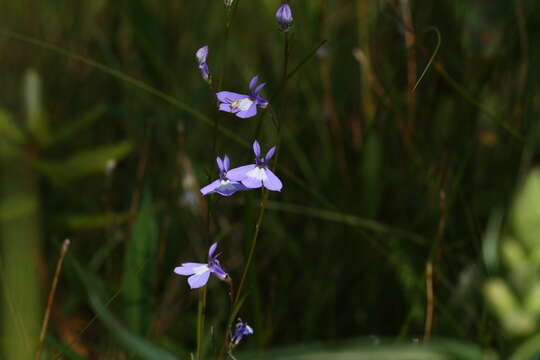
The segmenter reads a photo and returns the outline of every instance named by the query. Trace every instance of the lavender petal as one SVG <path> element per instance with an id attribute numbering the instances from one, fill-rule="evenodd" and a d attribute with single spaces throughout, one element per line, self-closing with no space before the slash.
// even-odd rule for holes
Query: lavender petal
<path id="1" fill-rule="evenodd" d="M 257 113 L 257 106 L 255 102 L 245 111 L 240 111 L 236 113 L 236 116 L 240 118 L 249 118 L 255 116 Z"/>
<path id="2" fill-rule="evenodd" d="M 254 95 L 258 95 L 261 90 L 265 87 L 266 83 L 261 83 L 261 84 L 257 86 L 257 88 L 253 91 Z"/>
<path id="3" fill-rule="evenodd" d="M 224 168 L 224 164 L 221 158 L 218 156 L 217 158 L 216 156 L 216 161 L 219 169 L 221 172 L 225 171 Z"/>
<path id="4" fill-rule="evenodd" d="M 221 180 L 219 179 L 218 179 L 200 189 L 201 194 L 204 196 L 215 191 L 221 184 Z"/>
<path id="5" fill-rule="evenodd" d="M 259 77 L 259 75 L 255 75 L 250 81 L 249 86 L 249 90 L 252 91 L 255 87 L 258 81 Z"/>
<path id="6" fill-rule="evenodd" d="M 227 172 L 227 178 L 233 181 L 241 181 L 246 177 L 246 173 L 254 169 L 257 166 L 254 164 L 248 164 L 250 165 L 246 165 L 232 169 Z"/>
<path id="7" fill-rule="evenodd" d="M 247 188 L 252 189 L 259 188 L 263 186 L 263 184 L 262 180 L 252 177 L 247 177 L 242 180 L 242 184 Z"/>
<path id="8" fill-rule="evenodd" d="M 199 263 L 184 263 L 179 266 L 180 267 L 175 267 L 174 272 L 175 273 L 179 275 L 183 275 L 186 276 L 191 275 L 195 273 L 194 268 L 206 265 L 207 264 Z"/>
<path id="9" fill-rule="evenodd" d="M 265 187 L 269 190 L 274 191 L 281 191 L 281 190 L 283 186 L 281 181 L 280 180 L 270 169 L 266 168 L 265 171 L 267 178 L 263 180 L 263 183 Z"/>
<path id="10" fill-rule="evenodd" d="M 260 159 L 261 151 L 261 150 L 259 142 L 256 140 L 254 140 L 253 145 L 253 149 L 254 153 L 258 159 L 259 157 Z"/>
<path id="11" fill-rule="evenodd" d="M 228 156 L 229 155 L 225 155 L 223 161 L 223 168 L 224 172 L 228 171 L 230 167 L 230 160 Z"/>
<path id="12" fill-rule="evenodd" d="M 217 93 L 216 94 L 216 95 L 219 101 L 224 103 L 228 103 L 229 104 L 236 100 L 241 100 L 249 97 L 246 95 L 228 91 L 221 91 Z"/>
<path id="13" fill-rule="evenodd" d="M 210 268 L 213 273 L 221 280 L 223 280 L 227 278 L 228 276 L 228 274 L 224 271 L 219 263 L 215 262 L 214 263 L 210 265 Z"/>
<path id="14" fill-rule="evenodd" d="M 267 162 L 271 159 L 275 152 L 276 148 L 276 146 L 274 146 L 270 149 L 269 149 L 265 157 L 265 161 Z"/>
<path id="15" fill-rule="evenodd" d="M 219 110 L 222 111 L 231 113 L 235 113 L 238 112 L 238 109 L 232 109 L 229 103 L 221 103 L 219 106 Z"/>
<path id="16" fill-rule="evenodd" d="M 209 259 L 212 258 L 213 255 L 217 247 L 218 243 L 216 242 L 214 243 L 213 243 L 209 249 L 208 256 Z"/>
<path id="17" fill-rule="evenodd" d="M 245 188 L 241 183 L 235 182 L 227 182 L 229 183 L 222 184 L 218 187 L 216 188 L 215 192 L 223 196 L 230 196 L 240 190 L 244 190 Z"/>
<path id="18" fill-rule="evenodd" d="M 205 63 L 208 53 L 208 45 L 206 45 L 197 50 L 196 55 L 197 61 L 198 59 L 199 64 Z"/>
<path id="19" fill-rule="evenodd" d="M 193 289 L 202 287 L 203 286 L 207 283 L 211 272 L 210 269 L 206 270 L 206 271 L 193 275 L 188 278 L 188 282 L 189 286 Z"/>

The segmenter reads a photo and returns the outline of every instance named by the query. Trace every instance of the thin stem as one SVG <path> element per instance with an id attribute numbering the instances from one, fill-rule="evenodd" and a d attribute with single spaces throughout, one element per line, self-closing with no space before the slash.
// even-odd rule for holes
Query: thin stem
<path id="1" fill-rule="evenodd" d="M 430 339 L 432 331 L 433 326 L 434 306 L 433 281 L 433 266 L 429 261 L 426 266 L 426 316 L 424 334 L 424 343 L 427 343 Z"/>
<path id="2" fill-rule="evenodd" d="M 232 8 L 227 6 L 227 13 L 226 28 L 225 28 L 223 53 L 221 66 L 220 73 L 220 77 L 217 88 L 219 92 L 222 88 L 222 85 L 225 71 L 224 70 L 226 65 L 228 52 L 229 37 L 232 20 L 238 8 L 239 0 L 236 0 Z"/>
<path id="3" fill-rule="evenodd" d="M 56 269 L 51 288 L 49 293 L 46 311 L 44 317 L 40 333 L 38 347 L 36 353 L 35 359 L 38 360 L 40 359 L 43 345 L 47 328 L 51 310 L 61 270 L 64 258 L 67 251 L 70 243 L 70 239 L 65 239 L 62 246 L 60 253 L 60 257 L 57 264 Z"/>
<path id="4" fill-rule="evenodd" d="M 255 250 L 262 221 L 264 215 L 269 192 L 264 188 L 262 188 L 261 198 L 258 216 L 253 237 L 251 241 L 251 245 L 247 260 L 243 272 L 236 294 L 234 298 L 233 308 L 239 300 L 249 268 L 251 264 Z"/>
<path id="5" fill-rule="evenodd" d="M 205 318 L 206 308 L 206 300 L 207 286 L 205 286 L 199 290 L 198 316 L 197 317 L 197 350 L 196 359 L 199 360 L 203 359 L 204 337 Z"/>
<path id="6" fill-rule="evenodd" d="M 230 7 L 227 7 L 227 11 L 225 27 L 224 43 L 223 48 L 222 61 L 220 69 L 219 81 L 218 82 L 217 89 L 211 88 L 214 94 L 222 89 L 222 85 L 224 76 L 227 57 L 228 51 L 229 37 L 232 17 L 236 10 L 238 4 L 238 0 L 234 5 L 234 9 Z M 218 135 L 219 123 L 218 125 L 219 116 L 215 116 L 214 121 L 214 130 L 212 152 L 216 156 L 217 139 Z"/>
<path id="7" fill-rule="evenodd" d="M 286 83 L 300 70 L 307 61 L 309 61 L 326 42 L 326 40 L 323 40 L 315 46 L 310 53 L 309 53 L 289 72 L 287 74 L 283 79 L 279 85 L 278 89 L 271 95 L 269 99 L 269 103 L 272 104 L 275 99 L 281 94 L 284 88 Z M 266 116 L 266 112 L 261 116 L 259 118 L 253 138 L 258 138 L 264 117 Z"/>
<path id="8" fill-rule="evenodd" d="M 284 57 L 283 76 L 282 81 L 284 85 L 285 84 L 287 77 L 287 72 L 289 53 L 289 34 L 286 30 L 286 32 L 284 32 Z"/>

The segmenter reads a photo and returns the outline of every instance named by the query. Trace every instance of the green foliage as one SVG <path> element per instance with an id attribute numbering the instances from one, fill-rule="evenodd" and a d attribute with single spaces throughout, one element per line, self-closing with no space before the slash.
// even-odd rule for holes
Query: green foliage
<path id="1" fill-rule="evenodd" d="M 27 312 L 32 332 L 41 318 L 57 259 L 56 239 L 68 236 L 74 241 L 69 254 L 85 268 L 84 274 L 68 266 L 61 272 L 47 335 L 47 355 L 60 351 L 72 358 L 187 358 L 196 347 L 197 297 L 171 269 L 182 261 L 204 261 L 209 243 L 219 240 L 223 264 L 237 287 L 243 270 L 259 202 L 259 194 L 245 191 L 227 199 L 216 196 L 201 197 L 198 190 L 216 176 L 215 156 L 229 154 L 235 167 L 253 158 L 249 148 L 255 133 L 263 146 L 279 145 L 276 172 L 284 182 L 283 192 L 270 195 L 241 305 L 231 308 L 226 285 L 209 282 L 205 334 L 207 354 L 218 353 L 227 323 L 237 314 L 255 326 L 255 334 L 241 343 L 234 354 L 240 360 L 261 355 L 263 347 L 270 358 L 378 358 L 489 359 L 495 352 L 502 358 L 531 359 L 538 347 L 540 187 L 536 170 L 513 201 L 515 185 L 538 163 L 540 102 L 537 91 L 540 34 L 537 23 L 540 2 L 524 0 L 460 1 L 450 0 L 290 1 L 295 22 L 289 34 L 288 70 L 298 69 L 282 88 L 284 61 L 283 34 L 277 31 L 274 13 L 280 1 L 236 1 L 228 12 L 221 1 L 110 1 L 33 0 L 4 2 L 0 16 L 0 74 L 1 249 L 0 283 L 7 278 L 19 287 L 2 291 L 3 340 L 11 317 L 6 294 L 33 310 Z M 245 92 L 250 78 L 257 73 L 267 85 L 263 92 L 272 102 L 253 119 L 242 120 L 216 110 L 215 90 Z M 454 339 L 452 351 L 436 339 L 424 345 L 410 342 L 424 337 L 427 310 L 426 265 L 433 263 L 433 335 Z M 200 78 L 193 52 L 206 43 L 210 49 L 208 63 L 214 79 L 213 90 Z M 337 340 L 371 336 L 396 342 L 331 347 Z M 318 343 L 323 346 L 301 346 L 289 353 L 288 345 Z M 413 29 L 413 44 L 406 44 L 405 36 Z M 412 25 L 404 24 L 409 9 Z M 310 56 L 323 39 L 327 43 Z"/>
<path id="2" fill-rule="evenodd" d="M 143 336 L 147 335 L 150 329 L 151 312 L 153 307 L 153 298 L 151 295 L 154 290 L 157 244 L 157 226 L 153 207 L 152 198 L 150 191 L 146 190 L 143 195 L 139 212 L 134 224 L 130 241 L 127 247 L 124 263 L 123 289 L 125 316 L 126 321 L 132 331 Z"/>
<path id="3" fill-rule="evenodd" d="M 88 295 L 88 301 L 94 311 L 107 330 L 118 342 L 122 346 L 130 353 L 135 355 L 143 359 L 156 360 L 171 360 L 178 359 L 174 355 L 147 342 L 144 338 L 129 330 L 117 319 L 114 316 L 103 301 L 103 297 L 106 292 L 103 285 L 100 280 L 91 274 L 80 264 L 74 258 L 70 258 L 70 264 L 75 270 Z"/>
<path id="4" fill-rule="evenodd" d="M 90 175 L 97 173 L 105 173 L 107 169 L 107 165 L 111 162 L 115 162 L 125 157 L 132 151 L 133 145 L 131 141 L 124 141 L 116 144 L 101 146 L 91 150 L 81 151 L 71 155 L 66 160 L 40 160 L 35 163 L 38 170 L 39 170 L 54 183 L 59 185 L 63 185 L 69 182 L 75 181 Z"/>
<path id="5" fill-rule="evenodd" d="M 531 335 L 537 332 L 540 315 L 540 255 L 540 170 L 534 169 L 528 176 L 516 198 L 510 216 L 510 230 L 501 238 L 501 249 L 506 268 L 506 279 L 495 278 L 488 280 L 485 285 L 485 295 L 509 335 L 523 337 Z M 540 346 L 536 350 L 540 352 Z"/>

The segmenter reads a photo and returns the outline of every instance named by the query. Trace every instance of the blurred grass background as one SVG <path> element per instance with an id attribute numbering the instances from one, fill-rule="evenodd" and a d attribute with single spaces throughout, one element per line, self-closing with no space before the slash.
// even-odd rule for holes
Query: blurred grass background
<path id="1" fill-rule="evenodd" d="M 290 37 L 290 69 L 301 62 L 323 39 L 328 41 L 303 65 L 272 104 L 282 131 L 278 134 L 268 113 L 245 121 L 215 110 L 215 99 L 198 72 L 194 52 L 203 45 L 210 45 L 209 66 L 216 79 L 223 76 L 223 89 L 244 92 L 252 75 L 261 74 L 267 98 L 279 90 L 283 64 L 283 40 L 273 17 L 280 1 L 238 1 L 224 59 L 226 11 L 221 1 L 149 0 L 111 1 L 24 0 L 3 2 L 0 14 L 0 103 L 1 233 L 2 348 L 6 359 L 32 358 L 62 240 L 72 240 L 52 310 L 43 358 L 90 358 L 185 358 L 195 349 L 197 296 L 171 269 L 182 261 L 203 261 L 210 242 L 219 241 L 224 266 L 237 282 L 244 265 L 257 213 L 259 192 L 241 193 L 229 199 L 200 198 L 198 189 L 216 175 L 215 156 L 227 153 L 236 167 L 251 158 L 250 146 L 259 120 L 264 115 L 260 140 L 265 150 L 280 141 L 280 153 L 277 171 L 285 185 L 282 193 L 271 193 L 247 287 L 248 296 L 240 314 L 256 331 L 242 346 L 252 351 L 308 343 L 331 344 L 353 338 L 369 339 L 370 346 L 387 336 L 394 342 L 414 343 L 426 336 L 426 264 L 432 264 L 435 302 L 432 334 L 498 352 L 503 358 L 520 342 L 505 333 L 483 297 L 483 285 L 488 277 L 504 272 L 495 251 L 482 244 L 487 229 L 497 234 L 519 184 L 538 161 L 538 80 L 539 2 L 531 0 L 432 1 L 420 0 L 291 0 L 295 22 Z M 210 280 L 207 310 L 207 353 L 218 349 L 229 307 L 226 285 Z M 368 353 L 365 358 L 439 358 L 432 354 L 409 353 L 389 346 L 387 355 Z M 212 152 L 215 119 L 225 130 L 217 138 L 217 154 Z M 360 358 L 355 352 L 327 355 L 337 359 Z M 428 71 L 414 92 L 414 86 L 428 63 Z M 207 220 L 207 206 L 212 208 L 210 226 Z M 80 57 L 67 56 L 54 45 Z"/>

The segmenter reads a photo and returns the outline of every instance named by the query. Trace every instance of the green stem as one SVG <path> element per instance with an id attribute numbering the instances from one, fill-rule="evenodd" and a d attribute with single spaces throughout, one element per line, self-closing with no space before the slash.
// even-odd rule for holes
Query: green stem
<path id="1" fill-rule="evenodd" d="M 220 71 L 220 78 L 218 84 L 218 91 L 222 90 L 222 85 L 225 71 L 224 71 L 227 61 L 229 38 L 230 30 L 233 18 L 236 13 L 238 6 L 239 0 L 234 2 L 233 8 L 227 7 L 227 16 L 225 32 L 224 37 L 224 43 L 222 61 Z"/>
<path id="2" fill-rule="evenodd" d="M 251 245 L 249 253 L 246 264 L 243 271 L 242 277 L 234 298 L 233 309 L 239 300 L 249 268 L 251 264 L 253 257 L 260 230 L 261 225 L 265 210 L 268 197 L 268 190 L 262 187 L 262 192 L 258 216 L 253 237 L 251 241 Z"/>
<path id="3" fill-rule="evenodd" d="M 326 40 L 323 40 L 314 47 L 311 52 L 294 67 L 291 71 L 287 73 L 287 75 L 283 77 L 283 79 L 279 85 L 278 89 L 271 95 L 269 99 L 269 103 L 272 104 L 275 99 L 280 95 L 285 86 L 286 82 L 290 80 L 303 66 L 303 65 L 307 63 L 326 42 Z M 264 117 L 266 116 L 266 112 L 259 117 L 256 128 L 253 138 L 258 138 Z M 287 56 L 287 63 L 288 61 L 288 54 Z"/>
<path id="4" fill-rule="evenodd" d="M 205 323 L 206 303 L 206 299 L 207 287 L 205 286 L 199 290 L 198 316 L 197 317 L 197 350 L 196 359 L 199 360 L 203 359 L 204 341 L 204 329 Z"/>
<path id="5" fill-rule="evenodd" d="M 287 79 L 287 73 L 289 53 L 289 34 L 288 32 L 284 32 L 284 59 L 283 76 L 282 81 L 284 85 Z"/>

